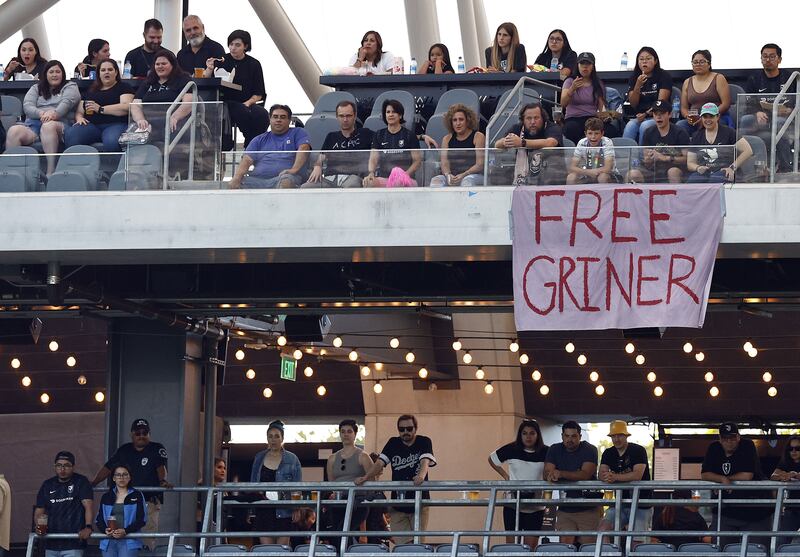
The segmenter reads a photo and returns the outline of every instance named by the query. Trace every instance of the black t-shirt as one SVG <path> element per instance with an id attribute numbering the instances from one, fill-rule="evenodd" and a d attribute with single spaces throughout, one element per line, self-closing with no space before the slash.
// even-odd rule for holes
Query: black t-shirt
<path id="1" fill-rule="evenodd" d="M 433 455 L 431 439 L 425 436 L 417 435 L 411 446 L 404 444 L 400 437 L 391 437 L 383 448 L 379 457 L 384 464 L 392 466 L 392 481 L 412 481 L 414 476 L 418 473 L 422 458 L 429 459 L 429 467 L 436 466 L 436 461 Z M 392 499 L 400 498 L 414 500 L 415 492 L 402 492 L 392 491 Z M 422 498 L 429 499 L 430 495 L 428 491 L 422 492 Z M 428 481 L 427 473 L 424 479 Z M 407 511 L 404 505 L 402 510 Z M 401 508 L 395 506 L 396 510 Z"/>
<path id="2" fill-rule="evenodd" d="M 755 445 L 751 439 L 742 438 L 738 447 L 731 456 L 727 456 L 719 441 L 715 441 L 709 445 L 702 464 L 701 472 L 710 472 L 726 476 L 730 476 L 742 472 L 749 472 L 753 474 L 753 481 L 764 480 Z M 752 507 L 723 505 L 722 516 L 745 520 L 758 518 L 770 513 L 773 507 Z M 722 490 L 722 498 L 745 499 L 770 498 L 770 491 L 750 490 Z"/>
<path id="3" fill-rule="evenodd" d="M 563 51 L 558 63 L 558 69 L 569 68 L 571 71 L 571 77 L 577 77 L 577 53 L 571 50 L 565 53 Z M 538 55 L 534 63 L 540 65 L 550 68 L 553 55 L 549 50 Z"/>
<path id="4" fill-rule="evenodd" d="M 156 52 L 148 52 L 141 46 L 140 46 L 133 49 L 127 53 L 123 62 L 123 68 L 119 68 L 122 73 L 125 61 L 131 63 L 131 76 L 137 78 L 143 78 L 147 77 L 148 73 L 153 66 Z"/>
<path id="5" fill-rule="evenodd" d="M 222 68 L 231 73 L 235 68 L 235 73 L 233 83 L 241 85 L 242 89 L 240 92 L 232 89 L 224 89 L 223 92 L 225 101 L 243 102 L 255 95 L 259 95 L 264 99 L 266 95 L 262 66 L 258 60 L 246 54 L 242 60 L 237 60 L 229 53 L 224 55 L 225 60 L 214 65 Z"/>
<path id="6" fill-rule="evenodd" d="M 664 523 L 663 512 L 663 507 L 654 517 L 652 530 L 657 531 L 693 531 L 704 532 L 708 531 L 708 525 L 703 517 L 696 511 L 689 510 L 685 507 L 677 506 L 673 508 L 675 512 L 674 518 L 671 524 L 667 525 Z M 666 537 L 661 538 L 662 542 L 671 544 L 677 547 L 685 543 L 692 543 L 701 542 L 701 536 L 694 536 Z"/>
<path id="7" fill-rule="evenodd" d="M 759 70 L 748 76 L 745 91 L 751 95 L 747 97 L 746 112 L 750 114 L 761 111 L 765 112 L 771 117 L 771 110 L 765 110 L 760 106 L 760 102 L 764 102 L 773 103 L 777 95 L 790 78 L 790 74 L 787 70 L 781 69 L 776 77 L 768 77 L 763 70 Z M 783 101 L 784 106 L 792 107 L 795 105 L 793 96 L 789 95 Z M 798 84 L 795 82 L 788 92 L 795 92 Z M 733 98 L 731 101 L 736 104 L 737 99 Z"/>
<path id="8" fill-rule="evenodd" d="M 800 472 L 800 462 L 795 462 L 789 458 L 783 457 L 776 467 L 776 468 L 786 472 Z M 796 489 L 788 491 L 788 496 L 793 499 L 800 498 L 800 490 Z M 800 507 L 796 507 L 789 509 L 795 513 L 800 513 Z M 794 481 L 793 484 L 800 485 L 800 482 Z"/>
<path id="9" fill-rule="evenodd" d="M 455 71 L 451 64 L 444 62 L 442 66 L 442 73 L 445 73 L 450 72 L 455 73 Z M 435 74 L 435 65 L 430 65 L 430 63 L 426 72 L 428 74 Z"/>
<path id="10" fill-rule="evenodd" d="M 111 88 L 106 90 L 87 90 L 84 96 L 84 100 L 91 100 L 96 102 L 101 106 L 105 106 L 119 104 L 121 95 L 126 94 L 134 94 L 133 88 L 124 82 L 119 82 Z M 84 115 L 87 120 L 96 125 L 116 123 L 128 123 L 128 116 L 118 116 L 107 114 L 101 114 L 97 112 L 91 115 Z"/>
<path id="11" fill-rule="evenodd" d="M 689 134 L 685 130 L 674 125 L 670 124 L 668 133 L 663 136 L 657 126 L 653 126 L 645 131 L 642 142 L 642 146 L 651 147 L 658 147 L 657 151 L 662 154 L 669 155 L 677 157 L 682 155 L 682 149 L 673 146 L 686 146 L 690 144 Z M 675 163 L 668 161 L 657 161 L 646 165 L 647 170 L 654 171 L 658 173 L 666 173 L 669 168 L 675 166 Z"/>
<path id="12" fill-rule="evenodd" d="M 208 58 L 219 58 L 224 56 L 224 49 L 222 45 L 206 36 L 198 51 L 195 53 L 189 44 L 185 45 L 177 54 L 178 65 L 192 76 L 195 68 L 206 68 L 206 62 Z"/>
<path id="13" fill-rule="evenodd" d="M 186 75 L 180 75 L 162 84 L 157 81 L 153 83 L 144 82 L 135 93 L 135 99 L 139 99 L 143 102 L 148 103 L 170 103 L 176 100 L 179 94 L 190 80 Z"/>
<path id="14" fill-rule="evenodd" d="M 62 482 L 56 475 L 43 482 L 36 496 L 36 507 L 44 509 L 48 517 L 48 533 L 66 533 L 77 534 L 87 523 L 82 500 L 93 500 L 92 488 L 88 479 L 83 475 L 74 473 L 67 482 Z M 80 549 L 86 544 L 78 539 L 64 539 L 62 540 L 46 540 L 46 548 L 52 550 L 59 550 Z"/>
<path id="15" fill-rule="evenodd" d="M 393 167 L 400 167 L 405 171 L 412 163 L 412 157 L 409 149 L 419 149 L 420 145 L 419 141 L 412 131 L 411 131 L 403 125 L 397 133 L 390 133 L 388 128 L 383 128 L 375 132 L 372 144 L 372 148 L 380 151 L 380 158 L 378 171 L 376 175 L 387 179 Z"/>
<path id="16" fill-rule="evenodd" d="M 510 69 L 508 67 L 508 53 L 500 53 L 500 67 L 502 72 L 527 72 L 527 57 L 524 45 L 520 44 L 515 48 L 514 61 L 514 67 Z M 487 68 L 492 66 L 492 47 L 490 46 L 485 51 L 485 59 Z"/>
<path id="17" fill-rule="evenodd" d="M 341 151 L 341 153 L 325 153 L 326 159 L 325 175 L 343 174 L 344 175 L 351 174 L 363 176 L 367 174 L 369 154 L 366 152 L 373 146 L 374 133 L 366 128 L 359 128 L 349 137 L 345 137 L 341 131 L 332 132 L 327 135 L 322 147 L 322 151 Z"/>
<path id="18" fill-rule="evenodd" d="M 131 482 L 134 487 L 158 487 L 160 482 L 157 470 L 160 466 L 167 466 L 167 452 L 162 444 L 155 442 L 150 442 L 140 451 L 135 448 L 132 443 L 127 443 L 119 447 L 104 466 L 113 472 L 115 465 L 124 464 L 129 467 L 132 475 Z M 149 500 L 156 498 L 163 501 L 163 493 L 146 492 L 145 497 Z"/>
<path id="19" fill-rule="evenodd" d="M 692 135 L 691 141 L 691 145 L 699 147 L 691 150 L 697 155 L 697 163 L 702 166 L 707 166 L 713 171 L 721 169 L 732 164 L 735 158 L 734 153 L 734 145 L 737 139 L 735 130 L 725 125 L 720 123 L 718 129 L 716 136 L 713 142 L 709 143 L 707 138 L 705 129 L 701 128 Z"/>
<path id="20" fill-rule="evenodd" d="M 636 113 L 641 113 L 646 111 L 651 108 L 654 102 L 658 100 L 660 90 L 665 89 L 670 91 L 671 98 L 672 80 L 671 74 L 663 69 L 659 69 L 654 71 L 651 75 L 643 84 L 640 90 L 640 96 L 638 105 L 632 107 Z M 632 75 L 628 81 L 629 91 L 628 96 L 635 85 L 637 77 Z"/>
<path id="21" fill-rule="evenodd" d="M 612 472 L 619 474 L 626 473 L 633 471 L 634 466 L 638 464 L 645 464 L 645 469 L 641 479 L 643 481 L 650 481 L 650 475 L 646 449 L 640 445 L 633 443 L 628 443 L 627 447 L 624 453 L 620 455 L 617 449 L 613 446 L 603 451 L 601 458 L 600 464 L 608 466 Z M 640 490 L 639 495 L 639 499 L 648 499 L 652 497 L 652 490 Z M 629 489 L 622 492 L 622 498 L 630 498 L 633 491 Z M 650 505 L 643 505 L 639 504 L 640 509 L 650 508 Z"/>

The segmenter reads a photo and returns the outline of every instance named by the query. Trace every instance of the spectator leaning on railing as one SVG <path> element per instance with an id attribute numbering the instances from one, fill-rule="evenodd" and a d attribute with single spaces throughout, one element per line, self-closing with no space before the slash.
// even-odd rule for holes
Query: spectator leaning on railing
<path id="1" fill-rule="evenodd" d="M 135 557 L 143 546 L 142 540 L 138 538 L 126 538 L 127 535 L 139 532 L 146 525 L 146 507 L 144 494 L 133 487 L 131 470 L 123 464 L 114 467 L 112 478 L 114 482 L 112 488 L 102 496 L 96 519 L 97 529 L 108 537 L 100 542 L 100 548 L 103 553 L 103 557 Z"/>
<path id="2" fill-rule="evenodd" d="M 782 457 L 772 475 L 770 479 L 785 482 L 796 482 L 800 481 L 800 437 L 796 436 L 792 436 L 786 444 Z M 785 507 L 784 512 L 781 518 L 780 529 L 787 531 L 792 530 L 796 531 L 800 529 L 800 508 L 796 507 Z M 789 492 L 789 498 L 796 499 L 800 494 L 800 490 L 793 490 Z M 784 543 L 789 543 L 792 539 L 786 538 L 780 541 Z"/>

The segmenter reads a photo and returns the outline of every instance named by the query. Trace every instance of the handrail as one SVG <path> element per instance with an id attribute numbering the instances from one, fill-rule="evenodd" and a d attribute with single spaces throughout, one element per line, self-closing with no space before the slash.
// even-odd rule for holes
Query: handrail
<path id="1" fill-rule="evenodd" d="M 489 139 L 491 136 L 491 131 L 492 127 L 500 117 L 503 110 L 509 105 L 514 94 L 523 90 L 525 83 L 530 83 L 535 84 L 546 89 L 554 90 L 557 92 L 561 90 L 559 87 L 553 85 L 527 76 L 523 76 L 517 82 L 505 99 L 495 110 L 495 112 L 487 124 L 485 134 L 486 138 L 484 162 L 484 184 L 488 184 L 488 161 Z M 522 101 L 522 95 L 520 92 L 518 101 Z"/>
<path id="2" fill-rule="evenodd" d="M 169 155 L 185 133 L 187 126 L 190 126 L 190 135 L 188 179 L 193 179 L 194 163 L 194 151 L 196 131 L 195 123 L 198 103 L 198 91 L 196 81 L 189 81 L 168 108 L 166 112 L 165 121 L 165 134 L 163 168 L 163 190 L 168 189 L 169 167 Z M 183 104 L 181 100 L 186 93 L 193 88 L 193 95 L 191 105 L 191 115 L 184 123 L 177 132 L 174 140 L 170 141 L 171 133 L 170 118 L 176 109 Z"/>
<path id="3" fill-rule="evenodd" d="M 776 159 L 777 142 L 782 138 L 793 119 L 795 126 L 794 135 L 795 143 L 793 167 L 794 172 L 798 172 L 798 147 L 797 143 L 800 139 L 800 118 L 797 117 L 798 113 L 800 97 L 800 92 L 791 93 L 787 92 L 795 81 L 800 82 L 800 71 L 794 71 L 790 76 L 789 80 L 784 85 L 773 101 L 772 106 L 771 136 L 770 153 L 770 182 L 774 183 Z M 784 122 L 780 129 L 776 131 L 778 120 L 778 113 L 780 106 L 779 101 L 791 94 L 795 96 L 795 106 Z"/>

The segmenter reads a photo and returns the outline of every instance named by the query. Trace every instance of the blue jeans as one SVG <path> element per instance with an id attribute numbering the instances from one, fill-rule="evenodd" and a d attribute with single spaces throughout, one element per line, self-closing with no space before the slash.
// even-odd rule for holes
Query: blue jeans
<path id="1" fill-rule="evenodd" d="M 83 549 L 59 550 L 53 550 L 47 549 L 45 552 L 45 557 L 83 557 Z"/>
<path id="2" fill-rule="evenodd" d="M 635 117 L 626 123 L 623 133 L 623 137 L 632 139 L 641 145 L 646 131 L 655 125 L 655 122 L 653 118 L 647 118 L 640 123 Z"/>
<path id="3" fill-rule="evenodd" d="M 136 557 L 140 549 L 138 548 L 133 549 L 129 548 L 125 539 L 114 539 L 110 540 L 107 548 L 102 552 L 104 557 Z"/>
<path id="4" fill-rule="evenodd" d="M 102 124 L 98 125 L 89 122 L 86 126 L 76 124 L 65 129 L 65 146 L 68 148 L 75 145 L 90 145 L 94 143 L 102 141 L 104 152 L 119 152 L 122 150 L 119 144 L 119 138 L 128 126 L 123 123 Z"/>
<path id="5" fill-rule="evenodd" d="M 714 172 L 708 172 L 704 174 L 700 174 L 696 172 L 690 174 L 687 179 L 687 183 L 724 183 L 728 181 L 722 169 Z"/>
<path id="6" fill-rule="evenodd" d="M 242 188 L 249 189 L 272 189 L 280 187 L 283 188 L 296 188 L 306 180 L 297 174 L 285 174 L 269 178 L 260 177 L 248 175 L 244 177 L 241 182 Z"/>

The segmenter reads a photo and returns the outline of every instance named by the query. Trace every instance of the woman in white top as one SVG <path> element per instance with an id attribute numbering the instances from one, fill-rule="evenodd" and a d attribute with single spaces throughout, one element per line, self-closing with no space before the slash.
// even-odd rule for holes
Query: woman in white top
<path id="1" fill-rule="evenodd" d="M 361 46 L 356 53 L 351 58 L 349 64 L 353 67 L 359 69 L 359 73 L 374 74 L 388 74 L 392 73 L 395 57 L 391 52 L 383 51 L 383 45 L 381 36 L 377 31 L 371 30 L 365 33 L 361 41 Z"/>
<path id="2" fill-rule="evenodd" d="M 506 444 L 489 455 L 489 465 L 505 480 L 529 480 L 542 481 L 545 459 L 548 448 L 543 442 L 539 425 L 535 420 L 525 418 L 519 426 L 515 442 Z M 504 528 L 508 531 L 520 530 L 527 531 L 541 530 L 544 516 L 544 507 L 537 505 L 519 505 L 519 525 L 517 529 L 517 520 L 516 505 L 503 507 Z M 541 491 L 534 492 L 519 492 L 519 499 L 541 498 Z M 522 541 L 533 549 L 539 540 L 537 536 L 524 536 Z M 513 490 L 508 496 L 516 497 L 518 492 Z M 508 472 L 501 466 L 507 462 Z M 509 537 L 508 542 L 513 543 L 513 538 Z"/>

